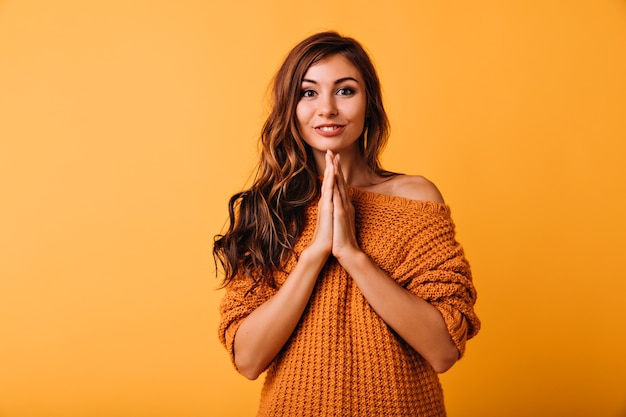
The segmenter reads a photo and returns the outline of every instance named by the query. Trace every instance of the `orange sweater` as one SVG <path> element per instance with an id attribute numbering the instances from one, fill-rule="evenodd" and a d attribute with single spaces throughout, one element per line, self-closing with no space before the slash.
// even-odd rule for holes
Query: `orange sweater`
<path id="1" fill-rule="evenodd" d="M 403 340 L 376 314 L 342 267 L 331 257 L 323 269 L 299 324 L 281 351 L 269 366 L 262 392 L 258 416 L 413 416 L 445 416 L 443 393 L 437 375 L 429 364 Z M 448 206 L 436 203 L 415 201 L 350 188 L 356 213 L 357 237 L 362 250 L 403 287 L 428 301 L 440 310 L 453 340 L 462 354 L 465 349 L 465 342 L 479 331 L 480 323 L 473 309 L 476 298 L 469 267 L 461 247 L 455 240 L 453 224 Z M 229 285 L 220 307 L 221 317 L 219 336 L 234 364 L 234 336 L 243 319 L 276 292 L 270 288 L 260 287 L 247 294 L 250 283 L 245 277 Z M 295 247 L 296 254 L 287 263 L 285 272 L 276 273 L 276 283 L 282 284 L 295 264 L 297 255 L 310 243 L 316 225 L 317 203 L 307 207 L 307 224 Z"/>

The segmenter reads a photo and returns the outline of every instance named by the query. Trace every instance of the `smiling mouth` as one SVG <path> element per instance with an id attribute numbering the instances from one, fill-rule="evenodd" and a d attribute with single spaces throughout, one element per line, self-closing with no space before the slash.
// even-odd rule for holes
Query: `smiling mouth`
<path id="1" fill-rule="evenodd" d="M 316 129 L 318 129 L 324 132 L 331 132 L 339 129 L 343 126 L 321 126 Z"/>

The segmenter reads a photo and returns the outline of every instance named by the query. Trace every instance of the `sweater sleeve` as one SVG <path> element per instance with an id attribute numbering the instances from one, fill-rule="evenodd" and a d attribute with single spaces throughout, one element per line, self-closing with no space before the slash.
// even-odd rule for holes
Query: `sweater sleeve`
<path id="1" fill-rule="evenodd" d="M 234 343 L 236 333 L 244 319 L 253 311 L 270 298 L 276 291 L 266 286 L 260 285 L 251 290 L 252 281 L 244 277 L 237 277 L 226 287 L 226 291 L 220 303 L 220 315 L 221 317 L 218 329 L 218 336 L 221 343 L 226 349 L 233 364 L 236 368 L 235 360 Z"/>
<path id="2" fill-rule="evenodd" d="M 478 333 L 481 323 L 474 310 L 477 294 L 472 281 L 472 276 L 469 264 L 465 257 L 463 249 L 455 239 L 454 225 L 448 214 L 430 216 L 428 220 L 422 223 L 424 227 L 418 229 L 413 237 L 412 248 L 405 264 L 406 268 L 402 274 L 405 288 L 429 302 L 439 310 L 443 317 L 450 334 L 461 355 L 464 354 L 466 341 L 472 338 Z"/>

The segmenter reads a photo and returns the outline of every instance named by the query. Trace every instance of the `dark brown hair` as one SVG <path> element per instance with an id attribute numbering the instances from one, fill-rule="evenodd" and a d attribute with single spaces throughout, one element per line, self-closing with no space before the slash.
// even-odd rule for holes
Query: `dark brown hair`
<path id="1" fill-rule="evenodd" d="M 318 174 L 310 147 L 303 140 L 298 129 L 296 108 L 301 96 L 301 83 L 309 67 L 333 55 L 341 54 L 360 70 L 366 88 L 367 104 L 364 130 L 358 140 L 359 148 L 368 167 L 378 174 L 390 175 L 380 167 L 379 156 L 387 141 L 389 129 L 388 119 L 383 106 L 380 82 L 371 60 L 361 45 L 352 38 L 342 36 L 335 32 L 323 32 L 308 37 L 293 48 L 277 72 L 273 81 L 271 111 L 263 127 L 260 138 L 261 155 L 253 185 L 249 189 L 232 195 L 228 205 L 230 220 L 228 230 L 224 234 L 215 236 L 213 251 L 214 258 L 224 269 L 223 287 L 240 275 L 250 277 L 256 286 L 261 283 L 275 287 L 273 272 L 280 269 L 293 250 L 294 243 L 304 227 L 305 219 L 304 208 L 317 198 L 320 188 Z"/>

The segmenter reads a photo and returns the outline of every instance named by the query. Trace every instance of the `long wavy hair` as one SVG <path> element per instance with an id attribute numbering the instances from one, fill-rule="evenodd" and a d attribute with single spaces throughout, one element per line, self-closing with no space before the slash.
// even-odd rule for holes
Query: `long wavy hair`
<path id="1" fill-rule="evenodd" d="M 305 208 L 320 195 L 320 181 L 311 149 L 304 141 L 298 129 L 296 108 L 301 96 L 301 84 L 309 67 L 333 55 L 341 54 L 360 70 L 366 89 L 367 104 L 364 130 L 358 139 L 359 149 L 368 167 L 374 172 L 381 175 L 393 175 L 380 167 L 379 156 L 386 143 L 389 132 L 389 122 L 383 106 L 380 82 L 372 62 L 364 48 L 354 39 L 342 36 L 335 32 L 322 32 L 308 37 L 293 48 L 277 72 L 273 80 L 271 111 L 263 126 L 260 138 L 260 159 L 252 186 L 247 190 L 234 194 L 228 202 L 229 224 L 226 233 L 215 236 L 213 251 L 215 261 L 220 263 L 224 271 L 223 287 L 239 276 L 249 277 L 253 282 L 252 288 L 261 283 L 275 288 L 273 272 L 282 268 L 287 259 L 293 252 L 294 244 L 305 224 Z"/>

